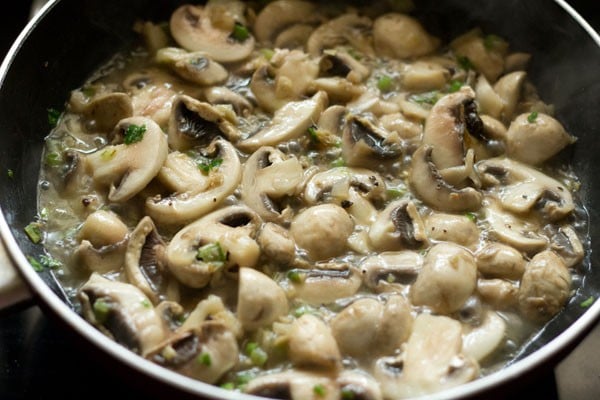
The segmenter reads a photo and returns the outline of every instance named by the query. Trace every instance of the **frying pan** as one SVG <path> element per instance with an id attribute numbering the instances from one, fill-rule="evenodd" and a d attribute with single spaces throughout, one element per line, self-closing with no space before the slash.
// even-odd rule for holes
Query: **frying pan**
<path id="1" fill-rule="evenodd" d="M 49 3 L 30 23 L 15 42 L 0 69 L 0 236 L 4 249 L 0 243 L 0 308 L 28 297 L 65 325 L 95 353 L 104 356 L 115 366 L 145 377 L 148 383 L 182 395 L 226 399 L 253 398 L 213 387 L 169 371 L 139 357 L 107 338 L 80 317 L 69 302 L 52 272 L 36 273 L 29 264 L 26 256 L 39 257 L 43 249 L 29 240 L 23 229 L 35 216 L 37 209 L 38 176 L 43 139 L 48 132 L 47 108 L 62 108 L 71 90 L 80 86 L 89 75 L 118 51 L 127 48 L 139 39 L 130 29 L 135 18 L 165 21 L 181 0 L 56 0 Z M 495 397 L 509 386 L 526 376 L 552 367 L 577 344 L 600 318 L 600 301 L 585 309 L 580 304 L 591 296 L 595 299 L 600 295 L 600 272 L 597 248 L 600 241 L 600 185 L 595 184 L 600 174 L 600 165 L 595 158 L 600 152 L 600 113 L 596 112 L 600 99 L 600 37 L 562 0 L 490 0 L 479 2 L 456 0 L 418 0 L 414 13 L 429 31 L 446 41 L 476 26 L 506 38 L 514 50 L 530 52 L 533 56 L 528 75 L 539 91 L 541 98 L 555 106 L 556 115 L 570 133 L 578 137 L 576 143 L 560 156 L 570 160 L 582 183 L 579 196 L 587 206 L 592 250 L 581 267 L 585 277 L 576 283 L 577 290 L 565 309 L 503 370 L 465 385 L 431 396 L 436 398 Z"/>

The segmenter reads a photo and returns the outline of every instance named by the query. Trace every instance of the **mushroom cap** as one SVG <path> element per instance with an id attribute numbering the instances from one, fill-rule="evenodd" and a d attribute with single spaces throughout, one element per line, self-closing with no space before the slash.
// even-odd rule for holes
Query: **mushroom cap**
<path id="1" fill-rule="evenodd" d="M 191 5 L 182 5 L 172 13 L 170 21 L 170 28 L 172 36 L 179 45 L 189 51 L 199 51 L 204 52 L 210 56 L 213 60 L 220 62 L 233 62 L 242 60 L 249 56 L 254 48 L 255 42 L 254 37 L 251 35 L 243 41 L 237 41 L 231 37 L 231 31 L 224 30 L 219 27 L 214 25 L 204 7 Z"/>
<path id="2" fill-rule="evenodd" d="M 256 270 L 249 268 L 241 268 L 239 274 L 239 283 L 237 307 L 237 316 L 245 330 L 252 331 L 271 324 L 279 317 L 287 313 L 288 309 L 288 303 L 286 295 L 283 289 L 274 281 L 266 275 Z"/>
<path id="3" fill-rule="evenodd" d="M 293 0 L 277 0 L 269 3 L 259 12 L 254 23 L 253 29 L 257 39 L 260 43 L 267 44 L 275 40 L 275 38 L 287 28 L 297 24 L 308 24 L 312 22 L 316 22 L 318 15 L 315 11 L 315 4 L 309 1 Z"/>
<path id="4" fill-rule="evenodd" d="M 294 365 L 300 367 L 304 366 L 322 368 L 333 370 L 338 369 L 341 365 L 341 355 L 336 341 L 329 326 L 316 316 L 309 314 L 305 314 L 293 322 L 289 335 L 288 346 L 288 351 L 289 357 Z"/>
<path id="5" fill-rule="evenodd" d="M 324 204 L 311 207 L 305 210 L 295 217 L 292 222 L 290 232 L 298 246 L 306 250 L 310 258 L 314 260 L 321 260 L 333 257 L 342 253 L 347 247 L 347 242 L 354 228 L 354 223 L 351 218 L 345 210 L 339 206 L 332 204 Z"/>
<path id="6" fill-rule="evenodd" d="M 414 18 L 404 14 L 396 13 L 389 13 L 381 16 L 376 19 L 373 25 L 373 37 L 375 49 L 379 56 L 402 59 L 422 56 L 433 52 L 439 46 L 439 39 L 429 35 L 418 21 Z"/>

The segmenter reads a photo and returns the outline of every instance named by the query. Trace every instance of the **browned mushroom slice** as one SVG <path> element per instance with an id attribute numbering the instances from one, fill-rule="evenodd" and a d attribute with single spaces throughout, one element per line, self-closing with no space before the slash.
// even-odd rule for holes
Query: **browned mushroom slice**
<path id="1" fill-rule="evenodd" d="M 369 232 L 369 239 L 374 248 L 380 251 L 398 250 L 402 248 L 418 248 L 427 242 L 427 236 L 425 232 L 425 227 L 418 211 L 412 201 L 402 200 L 398 200 L 389 204 L 379 215 L 377 219 L 371 226 Z"/>
<path id="2" fill-rule="evenodd" d="M 94 272 L 90 278 L 81 288 L 78 293 L 78 297 L 81 303 L 84 317 L 106 335 L 137 353 L 145 355 L 162 341 L 165 337 L 165 331 L 160 317 L 156 312 L 149 299 L 136 287 L 130 284 L 109 280 Z"/>
<path id="3" fill-rule="evenodd" d="M 201 102 L 187 95 L 179 95 L 174 100 L 169 121 L 168 139 L 170 147 L 176 150 L 185 151 L 197 144 L 209 144 L 216 136 L 223 136 L 229 140 L 234 142 L 239 139 L 240 134 L 231 119 L 235 119 L 235 114 L 229 109 L 233 115 L 229 115 L 226 109 L 217 107 L 207 103 Z"/>
<path id="4" fill-rule="evenodd" d="M 433 147 L 428 145 L 422 145 L 417 149 L 413 155 L 411 167 L 409 174 L 409 182 L 418 198 L 434 209 L 441 211 L 455 212 L 479 210 L 484 196 L 477 190 L 471 187 L 457 188 L 452 186 L 442 178 L 436 166 L 432 160 L 432 153 Z"/>
<path id="5" fill-rule="evenodd" d="M 232 21 L 225 30 L 219 24 L 216 17 L 214 22 L 211 14 L 206 7 L 191 5 L 183 5 L 172 13 L 170 21 L 170 28 L 172 36 L 180 46 L 190 51 L 199 51 L 207 53 L 214 60 L 220 62 L 233 62 L 242 60 L 249 56 L 254 48 L 255 42 L 254 37 L 249 34 L 236 38 L 233 34 L 236 21 Z"/>
<path id="6" fill-rule="evenodd" d="M 86 106 L 82 112 L 85 117 L 89 120 L 87 127 L 92 127 L 100 132 L 108 133 L 114 129 L 117 123 L 121 120 L 133 116 L 133 111 L 132 100 L 126 93 L 106 93 L 94 97 Z"/>
<path id="7" fill-rule="evenodd" d="M 383 160 L 394 160 L 400 157 L 402 153 L 399 144 L 392 141 L 388 132 L 374 124 L 366 118 L 355 115 L 351 115 L 347 117 L 342 139 L 342 152 L 344 159 L 348 166 L 367 167 L 379 164 Z"/>

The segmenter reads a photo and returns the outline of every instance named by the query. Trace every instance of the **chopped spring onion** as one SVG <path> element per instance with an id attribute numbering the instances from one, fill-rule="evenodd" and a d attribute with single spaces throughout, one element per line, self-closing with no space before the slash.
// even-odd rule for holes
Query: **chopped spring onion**
<path id="1" fill-rule="evenodd" d="M 527 119 L 529 123 L 534 123 L 536 120 L 538 116 L 538 112 L 537 111 L 533 111 L 528 115 Z"/>
<path id="2" fill-rule="evenodd" d="M 42 234 L 40 226 L 40 224 L 36 222 L 33 222 L 29 224 L 23 229 L 31 241 L 32 243 L 37 244 L 41 242 L 42 240 Z"/>
<path id="3" fill-rule="evenodd" d="M 377 84 L 378 89 L 382 92 L 388 92 L 392 89 L 393 85 L 393 78 L 387 75 L 383 75 L 378 79 Z"/>
<path id="4" fill-rule="evenodd" d="M 235 40 L 239 42 L 243 42 L 250 37 L 250 32 L 249 34 L 248 28 L 238 23 L 236 23 L 231 34 L 231 37 Z"/>
<path id="5" fill-rule="evenodd" d="M 218 242 L 214 243 L 210 243 L 203 246 L 198 249 L 196 257 L 199 260 L 209 263 L 216 263 L 221 264 L 226 261 L 226 254 L 223 250 Z"/>
<path id="6" fill-rule="evenodd" d="M 198 168 L 201 170 L 204 175 L 208 175 L 210 171 L 217 168 L 223 163 L 223 159 L 219 158 L 211 159 L 208 159 L 208 158 L 198 163 Z"/>
<path id="7" fill-rule="evenodd" d="M 134 124 L 130 124 L 127 128 L 124 135 L 124 143 L 128 145 L 138 142 L 142 140 L 145 132 L 146 132 L 146 126 L 144 125 L 139 126 Z"/>

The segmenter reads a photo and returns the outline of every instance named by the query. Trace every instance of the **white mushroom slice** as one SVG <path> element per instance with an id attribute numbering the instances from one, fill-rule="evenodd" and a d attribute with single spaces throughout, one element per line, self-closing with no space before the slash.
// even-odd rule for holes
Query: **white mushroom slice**
<path id="1" fill-rule="evenodd" d="M 409 305 L 405 298 L 399 295 L 393 295 L 382 301 L 370 298 L 365 298 L 357 300 L 337 314 L 331 321 L 331 329 L 342 353 L 357 358 L 369 360 L 384 355 L 391 354 L 400 349 L 402 344 L 408 339 L 412 328 L 412 318 Z"/>
<path id="2" fill-rule="evenodd" d="M 460 309 L 476 288 L 477 270 L 475 260 L 471 253 L 463 247 L 449 243 L 440 243 L 433 246 L 426 255 L 424 265 L 411 288 L 410 295 L 413 304 L 429 306 L 434 312 L 446 314 L 454 312 Z"/>
<path id="3" fill-rule="evenodd" d="M 369 230 L 369 239 L 374 248 L 380 251 L 398 250 L 402 248 L 416 248 L 420 247 L 427 242 L 427 237 L 422 219 L 416 207 L 412 201 L 402 200 L 398 200 L 390 203 L 386 207 L 379 215 Z"/>
<path id="4" fill-rule="evenodd" d="M 287 196 L 291 196 L 301 191 L 301 185 L 304 180 L 304 172 L 300 163 L 296 157 L 287 157 L 280 151 L 272 147 L 266 146 L 260 148 L 252 154 L 245 164 L 241 184 L 241 196 L 243 201 L 260 215 L 264 220 L 272 222 L 289 222 L 292 211 L 288 208 L 283 208 L 277 203 L 282 200 Z"/>
<path id="5" fill-rule="evenodd" d="M 502 98 L 494 90 L 484 75 L 480 75 L 477 81 L 475 89 L 476 95 L 476 99 L 479 105 L 480 111 L 483 114 L 487 114 L 492 117 L 498 118 L 502 115 L 502 111 L 504 108 L 504 103 Z"/>
<path id="6" fill-rule="evenodd" d="M 428 237 L 435 241 L 446 241 L 455 243 L 469 248 L 473 248 L 477 246 L 479 240 L 480 232 L 477 224 L 465 215 L 461 215 L 441 213 L 431 213 L 425 220 L 425 230 Z"/>
<path id="7" fill-rule="evenodd" d="M 570 295 L 571 285 L 571 274 L 561 258 L 555 253 L 551 251 L 544 251 L 537 254 L 531 259 L 527 265 L 520 284 L 518 300 L 521 312 L 529 319 L 538 322 L 546 322 L 560 311 L 566 303 Z"/>
<path id="8" fill-rule="evenodd" d="M 551 239 L 551 249 L 558 254 L 569 268 L 573 267 L 583 260 L 585 253 L 583 245 L 576 232 L 570 225 L 560 227 Z"/>
<path id="9" fill-rule="evenodd" d="M 317 317 L 310 314 L 304 314 L 292 323 L 291 329 L 289 333 L 288 348 L 288 354 L 291 362 L 298 367 L 304 367 L 309 366 L 323 368 L 331 370 L 337 370 L 341 365 L 341 355 L 336 341 L 332 334 L 330 327 Z"/>
<path id="10" fill-rule="evenodd" d="M 282 265 L 290 264 L 293 260 L 295 256 L 295 243 L 288 230 L 277 224 L 268 222 L 261 227 L 257 240 L 263 254 L 270 260 Z"/>
<path id="11" fill-rule="evenodd" d="M 347 80 L 354 84 L 358 84 L 368 78 L 371 72 L 369 68 L 346 52 L 337 50 L 326 50 L 319 61 L 319 68 L 321 76 L 338 76 Z"/>
<path id="12" fill-rule="evenodd" d="M 120 121 L 115 129 L 115 135 L 125 143 L 106 146 L 93 153 L 86 156 L 87 165 L 91 171 L 94 181 L 100 184 L 109 186 L 108 199 L 113 202 L 124 202 L 130 199 L 143 189 L 155 177 L 162 166 L 167 156 L 168 150 L 167 138 L 161 129 L 153 120 L 143 117 L 132 117 Z M 139 139 L 139 141 L 131 142 L 126 142 Z"/>
<path id="13" fill-rule="evenodd" d="M 346 79 L 338 77 L 324 77 L 315 79 L 312 81 L 309 87 L 309 91 L 322 91 L 327 93 L 330 103 L 341 104 L 348 103 L 357 100 L 357 98 L 365 93 L 366 87 L 362 85 L 355 85 Z M 379 100 L 375 99 L 372 101 L 375 102 Z"/>
<path id="14" fill-rule="evenodd" d="M 176 42 L 182 47 L 190 51 L 206 52 L 213 60 L 220 62 L 233 62 L 242 60 L 249 56 L 254 48 L 255 42 L 254 38 L 251 34 L 246 38 L 242 40 L 237 40 L 231 36 L 235 26 L 230 26 L 227 30 L 220 27 L 211 20 L 211 16 L 203 6 L 183 5 L 172 13 L 170 21 L 170 27 L 171 33 Z"/>
<path id="15" fill-rule="evenodd" d="M 490 186 L 496 186 L 494 192 L 499 198 L 503 208 L 523 216 L 534 211 L 539 212 L 545 218 L 551 221 L 557 221 L 569 215 L 575 208 L 573 198 L 566 186 L 538 170 L 527 165 L 507 158 L 495 158 L 481 161 L 477 164 L 477 168 L 484 182 Z"/>
<path id="16" fill-rule="evenodd" d="M 288 103 L 276 112 L 271 122 L 267 127 L 248 138 L 243 140 L 237 144 L 240 149 L 247 152 L 251 152 L 256 150 L 262 146 L 271 146 L 285 141 L 294 139 L 304 134 L 307 130 L 318 118 L 320 114 L 327 105 L 327 95 L 323 92 L 319 92 L 311 98 L 307 100 Z"/>
<path id="17" fill-rule="evenodd" d="M 370 56 L 374 55 L 372 40 L 367 33 L 372 28 L 372 20 L 367 17 L 359 16 L 356 14 L 348 13 L 340 16 L 320 25 L 311 35 L 306 45 L 307 52 L 313 57 L 317 57 L 321 55 L 324 50 L 348 44 L 358 52 Z"/>
<path id="18" fill-rule="evenodd" d="M 467 325 L 463 325 L 463 341 L 462 352 L 467 356 L 479 362 L 483 360 L 497 349 L 506 339 L 506 323 L 498 314 L 493 311 L 487 311 L 480 325 L 473 327 Z"/>
<path id="19" fill-rule="evenodd" d="M 504 59 L 508 49 L 508 45 L 501 37 L 494 36 L 492 41 L 486 41 L 480 29 L 476 28 L 453 40 L 450 45 L 455 54 L 459 57 L 466 57 L 476 70 L 484 74 L 489 82 L 495 82 L 504 70 Z"/>
<path id="20" fill-rule="evenodd" d="M 526 75 L 526 73 L 522 71 L 517 71 L 505 75 L 496 82 L 494 86 L 494 90 L 502 100 L 503 104 L 502 117 L 505 121 L 511 121 L 512 119 L 518 103 L 521 98 Z"/>
<path id="21" fill-rule="evenodd" d="M 456 188 L 444 180 L 432 159 L 432 155 L 433 147 L 429 145 L 423 145 L 418 148 L 413 155 L 412 160 L 411 167 L 409 171 L 409 182 L 417 197 L 434 209 L 441 211 L 452 212 L 470 211 L 478 210 L 481 206 L 483 198 L 482 193 L 472 187 Z"/>
<path id="22" fill-rule="evenodd" d="M 354 228 L 354 222 L 345 210 L 339 206 L 332 204 L 323 204 L 308 208 L 295 217 L 291 224 L 290 232 L 297 245 L 306 251 L 309 257 L 313 260 L 324 260 L 341 254 L 348 248 L 348 239 L 352 233 Z"/>
<path id="23" fill-rule="evenodd" d="M 123 265 L 128 239 L 129 232 L 127 227 L 115 213 L 108 211 L 98 210 L 89 215 L 83 223 L 78 233 L 77 237 L 81 242 L 75 252 L 75 256 L 91 271 L 101 273 L 105 273 L 118 270 Z"/>
<path id="24" fill-rule="evenodd" d="M 348 191 L 352 188 L 364 195 L 368 199 L 375 202 L 384 200 L 386 192 L 385 183 L 381 175 L 371 170 L 360 168 L 337 167 L 313 175 L 307 184 L 304 193 L 304 198 L 307 203 L 312 205 L 332 199 L 342 201 L 346 198 Z"/>
<path id="25" fill-rule="evenodd" d="M 173 369 L 182 374 L 207 383 L 215 383 L 227 372 L 235 366 L 238 360 L 239 350 L 235 336 L 221 321 L 206 321 L 198 329 L 177 333 L 146 357 L 159 365 Z"/>
<path id="26" fill-rule="evenodd" d="M 186 188 L 183 192 L 175 193 L 167 197 L 156 196 L 147 199 L 145 205 L 146 211 L 157 223 L 170 225 L 184 223 L 195 220 L 218 207 L 228 195 L 234 192 L 240 182 L 242 174 L 242 167 L 235 147 L 227 141 L 221 138 L 216 138 L 206 149 L 213 159 L 220 159 L 220 165 L 208 171 L 208 181 L 203 177 Z"/>
<path id="27" fill-rule="evenodd" d="M 157 62 L 168 65 L 170 69 L 182 78 L 196 84 L 207 86 L 218 84 L 224 82 L 228 77 L 229 73 L 223 66 L 213 60 L 206 54 L 202 52 L 193 52 L 189 53 L 183 49 L 170 47 L 166 47 L 158 51 L 155 57 Z"/>
<path id="28" fill-rule="evenodd" d="M 227 104 L 231 105 L 238 116 L 244 116 L 252 112 L 253 106 L 250 101 L 240 94 L 233 91 L 225 87 L 211 87 L 204 90 L 204 95 L 207 101 L 213 105 L 222 104 Z"/>
<path id="29" fill-rule="evenodd" d="M 393 290 L 399 286 L 401 289 L 410 285 L 415 281 L 423 264 L 423 257 L 418 253 L 414 251 L 405 250 L 396 252 L 385 252 L 371 256 L 362 261 L 359 267 L 361 271 L 364 285 L 373 290 L 380 291 L 384 291 L 389 287 Z"/>
<path id="30" fill-rule="evenodd" d="M 309 1 L 291 0 L 278 0 L 269 3 L 259 12 L 254 23 L 253 28 L 257 40 L 261 43 L 266 44 L 272 41 L 286 28 L 296 24 L 309 24 L 317 21 L 319 15 L 315 11 L 315 4 Z"/>
<path id="31" fill-rule="evenodd" d="M 417 61 L 413 63 L 407 64 L 402 71 L 400 80 L 403 88 L 412 92 L 424 92 L 443 89 L 446 85 L 450 77 L 450 73 L 448 69 L 437 63 L 425 61 Z"/>
<path id="32" fill-rule="evenodd" d="M 133 115 L 133 107 L 131 97 L 124 93 L 106 93 L 93 97 L 81 112 L 89 121 L 86 126 L 92 126 L 100 132 L 109 132 L 113 130 L 118 122 Z"/>
<path id="33" fill-rule="evenodd" d="M 205 102 L 201 102 L 187 95 L 179 95 L 174 100 L 169 120 L 168 138 L 169 146 L 173 149 L 181 151 L 187 150 L 195 145 L 210 143 L 216 136 L 223 136 L 233 142 L 237 141 L 241 135 L 235 125 L 235 114 L 230 108 L 228 109 L 222 106 L 214 106 Z"/>
<path id="34" fill-rule="evenodd" d="M 517 71 L 522 71 L 527 70 L 532 57 L 531 54 L 527 53 L 520 52 L 516 52 L 507 55 L 505 59 L 505 72 L 507 73 Z"/>
<path id="35" fill-rule="evenodd" d="M 258 230 L 259 218 L 250 208 L 243 206 L 229 206 L 209 214 L 180 230 L 173 238 L 167 247 L 166 254 L 167 265 L 172 274 L 184 285 L 194 288 L 201 288 L 207 285 L 214 274 L 220 271 L 235 273 L 235 268 L 251 267 L 255 265 L 258 259 L 260 250 L 258 245 L 253 238 Z"/>
<path id="36" fill-rule="evenodd" d="M 432 160 L 439 170 L 464 164 L 464 158 L 466 152 L 464 138 L 466 131 L 473 135 L 480 135 L 482 128 L 482 124 L 477 114 L 476 106 L 474 102 L 475 94 L 469 86 L 463 86 L 459 91 L 444 96 L 435 104 L 426 120 L 423 137 L 423 144 L 433 146 Z"/>
<path id="37" fill-rule="evenodd" d="M 321 269 L 301 270 L 291 270 L 298 273 L 302 277 L 298 282 L 292 281 L 293 287 L 293 296 L 299 300 L 311 305 L 329 304 L 339 299 L 351 297 L 357 292 L 361 285 L 361 279 L 360 272 L 346 264 L 339 264 L 322 265 L 316 264 Z"/>
<path id="38" fill-rule="evenodd" d="M 379 120 L 383 128 L 398 135 L 400 139 L 407 142 L 412 146 L 417 147 L 421 142 L 423 127 L 422 125 L 412 121 L 407 118 L 401 113 L 393 113 L 381 116 L 380 120 Z"/>
<path id="39" fill-rule="evenodd" d="M 511 309 L 518 305 L 518 295 L 519 289 L 518 284 L 502 279 L 478 279 L 477 286 L 477 292 L 483 301 L 490 305 L 495 309 L 500 310 L 506 310 Z"/>
<path id="40" fill-rule="evenodd" d="M 159 172 L 157 178 L 160 182 L 164 186 L 173 193 L 183 193 L 188 192 L 193 189 L 196 192 L 206 191 L 211 184 L 210 174 L 206 174 L 199 168 L 198 163 L 188 155 L 184 153 L 175 150 L 169 153 L 165 162 Z"/>
<path id="41" fill-rule="evenodd" d="M 274 281 L 266 275 L 260 272 L 250 268 L 241 268 L 239 274 L 239 282 L 237 306 L 237 314 L 243 328 L 248 331 L 252 331 L 271 324 L 279 317 L 287 313 L 288 309 L 288 302 L 284 290 Z"/>
<path id="42" fill-rule="evenodd" d="M 333 105 L 324 110 L 319 117 L 317 126 L 319 130 L 323 130 L 337 136 L 341 136 L 341 131 L 344 124 L 344 119 L 346 115 L 347 111 L 346 107 L 339 105 Z"/>
<path id="43" fill-rule="evenodd" d="M 149 299 L 136 287 L 130 284 L 109 280 L 94 272 L 90 278 L 81 288 L 78 293 L 78 297 L 81 303 L 84 317 L 106 335 L 133 351 L 144 356 L 151 350 L 164 340 L 166 336 L 160 316 L 156 312 Z"/>
<path id="44" fill-rule="evenodd" d="M 440 42 L 438 39 L 428 34 L 420 23 L 414 18 L 404 14 L 396 13 L 388 13 L 377 18 L 373 25 L 373 36 L 376 53 L 381 57 L 385 57 L 402 59 L 423 56 L 436 50 Z"/>
<path id="45" fill-rule="evenodd" d="M 170 38 L 169 38 L 168 34 L 161 24 L 157 24 L 150 21 L 135 21 L 133 29 L 143 37 L 145 46 L 148 50 L 150 54 L 155 54 L 158 50 L 168 46 Z"/>
<path id="46" fill-rule="evenodd" d="M 367 119 L 356 115 L 349 115 L 346 119 L 345 125 L 343 129 L 342 144 L 342 155 L 347 165 L 355 167 L 373 167 L 382 163 L 382 161 L 398 159 L 402 153 L 399 144 L 390 133 L 377 126 Z"/>
<path id="47" fill-rule="evenodd" d="M 506 148 L 508 156 L 522 162 L 533 165 L 538 165 L 546 161 L 555 155 L 568 145 L 575 142 L 575 138 L 568 134 L 560 123 L 555 119 L 548 115 L 541 113 L 537 114 L 533 120 L 530 113 L 526 113 L 518 116 L 512 121 L 507 132 L 506 139 Z"/>
<path id="48" fill-rule="evenodd" d="M 125 257 L 125 271 L 129 282 L 139 288 L 154 304 L 158 304 L 163 298 L 169 284 L 169 277 L 165 274 L 166 270 L 164 263 L 164 256 L 166 245 L 159 234 L 151 218 L 146 216 L 142 218 L 130 236 Z"/>
<path id="49" fill-rule="evenodd" d="M 489 224 L 491 237 L 503 242 L 521 251 L 528 253 L 535 253 L 547 247 L 548 245 L 548 239 L 538 233 L 540 227 L 538 222 L 516 217 L 514 215 L 501 210 L 500 206 L 494 201 L 489 200 L 484 207 L 486 218 Z"/>
<path id="50" fill-rule="evenodd" d="M 222 298 L 211 293 L 207 298 L 199 302 L 193 310 L 187 317 L 182 325 L 177 328 L 177 333 L 183 333 L 193 331 L 197 332 L 202 330 L 203 325 L 208 321 L 215 321 L 220 323 L 238 338 L 242 336 L 242 327 L 240 322 L 233 312 L 228 309 L 224 304 Z"/>
<path id="51" fill-rule="evenodd" d="M 401 358 L 382 358 L 375 364 L 374 378 L 380 382 L 384 398 L 402 398 L 415 397 L 436 392 L 463 384 L 477 378 L 479 371 L 478 363 L 461 352 L 462 346 L 462 329 L 460 323 L 448 317 L 419 314 L 413 324 L 413 330 Z"/>
<path id="52" fill-rule="evenodd" d="M 512 247 L 499 243 L 491 243 L 475 253 L 478 270 L 484 276 L 490 278 L 501 278 L 519 280 L 524 272 L 526 262 L 522 254 Z"/>
<path id="53" fill-rule="evenodd" d="M 359 371 L 355 371 L 343 370 L 338 376 L 336 381 L 339 386 L 342 398 L 361 400 L 384 400 L 378 382 L 369 375 Z"/>
<path id="54" fill-rule="evenodd" d="M 507 130 L 506 126 L 498 120 L 487 115 L 481 115 L 481 119 L 483 124 L 484 136 L 492 140 L 495 140 L 499 142 L 497 145 L 502 145 L 505 140 L 506 140 Z M 505 147 L 502 147 L 499 152 L 502 153 Z"/>
<path id="55" fill-rule="evenodd" d="M 315 28 L 313 25 L 300 23 L 291 26 L 278 34 L 274 42 L 274 48 L 279 49 L 287 49 L 291 50 L 298 49 L 302 49 L 305 45 Z"/>
<path id="56" fill-rule="evenodd" d="M 331 374 L 327 371 L 321 373 L 309 372 L 305 369 L 299 370 L 293 369 L 289 369 L 283 372 L 278 372 L 262 375 L 251 380 L 243 389 L 245 393 L 257 396 L 268 398 L 307 399 L 314 400 L 335 400 L 340 399 L 341 394 L 337 383 L 332 380 Z M 323 395 L 317 395 L 316 392 L 323 393 Z M 372 400 L 380 400 L 377 397 Z"/>

